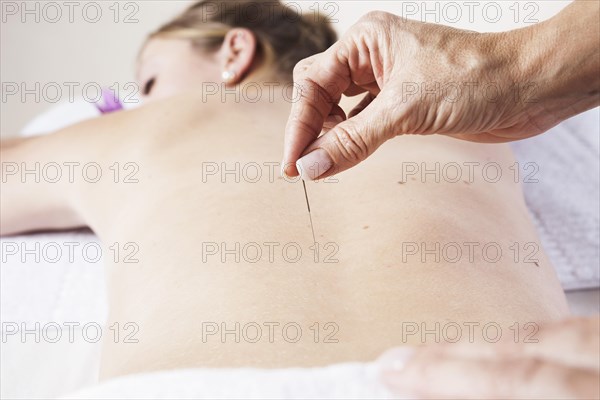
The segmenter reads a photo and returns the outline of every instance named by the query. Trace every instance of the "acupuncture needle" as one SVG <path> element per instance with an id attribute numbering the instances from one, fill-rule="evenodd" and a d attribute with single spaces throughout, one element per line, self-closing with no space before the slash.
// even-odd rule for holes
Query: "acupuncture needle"
<path id="1" fill-rule="evenodd" d="M 307 193 L 306 185 L 304 180 L 302 180 L 305 197 L 308 211 L 310 222 L 313 239 L 313 243 L 316 243 L 316 239 L 314 229 L 311 213 L 309 201 Z"/>

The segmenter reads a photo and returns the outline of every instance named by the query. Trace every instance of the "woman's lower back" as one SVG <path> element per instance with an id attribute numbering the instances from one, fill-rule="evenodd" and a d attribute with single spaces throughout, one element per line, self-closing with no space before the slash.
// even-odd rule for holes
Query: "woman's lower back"
<path id="1" fill-rule="evenodd" d="M 328 180 L 306 184 L 316 242 L 313 238 L 302 182 L 278 177 L 286 107 L 261 104 L 195 104 L 188 96 L 118 117 L 128 122 L 116 126 L 136 126 L 136 120 L 144 121 L 145 131 L 110 135 L 121 138 L 112 155 L 139 167 L 137 184 L 101 187 L 81 193 L 81 207 L 94 221 L 93 226 L 106 246 L 116 246 L 124 251 L 107 266 L 111 313 L 108 324 L 129 325 L 130 340 L 110 338 L 104 345 L 102 377 L 169 368 L 254 366 L 259 367 L 315 366 L 338 362 L 371 360 L 394 345 L 461 340 L 490 340 L 511 334 L 524 324 L 558 318 L 567 313 L 564 295 L 527 215 L 520 188 L 522 180 L 508 147 L 479 145 L 440 137 L 401 137 L 383 147 L 360 167 Z M 235 120 L 216 116 L 234 114 Z"/>

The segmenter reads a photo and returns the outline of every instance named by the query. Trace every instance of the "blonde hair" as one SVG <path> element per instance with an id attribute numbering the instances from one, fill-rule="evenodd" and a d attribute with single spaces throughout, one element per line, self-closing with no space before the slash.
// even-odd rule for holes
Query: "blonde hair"
<path id="1" fill-rule="evenodd" d="M 303 15 L 299 12 L 282 4 L 279 0 L 217 0 L 219 1 L 203 0 L 194 4 L 173 20 L 160 28 L 149 36 L 150 39 L 155 37 L 185 39 L 190 40 L 195 47 L 206 52 L 217 51 L 222 45 L 227 32 L 233 28 L 244 28 L 250 30 L 255 36 L 257 42 L 256 55 L 264 65 L 273 65 L 282 78 L 291 80 L 293 68 L 302 59 L 324 51 L 336 41 L 337 36 L 328 20 L 320 14 Z"/>

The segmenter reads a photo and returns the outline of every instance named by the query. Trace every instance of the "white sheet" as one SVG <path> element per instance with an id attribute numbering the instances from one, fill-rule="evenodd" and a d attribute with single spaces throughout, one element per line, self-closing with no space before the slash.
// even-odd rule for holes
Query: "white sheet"
<path id="1" fill-rule="evenodd" d="M 303 369 L 299 368 L 271 370 L 251 369 L 198 369 L 176 370 L 156 373 L 135 375 L 118 378 L 96 387 L 88 388 L 67 397 L 71 399 L 243 399 L 384 399 L 397 398 L 387 391 L 379 381 L 377 365 L 373 363 L 362 364 L 353 363 L 334 365 L 322 368 Z"/>

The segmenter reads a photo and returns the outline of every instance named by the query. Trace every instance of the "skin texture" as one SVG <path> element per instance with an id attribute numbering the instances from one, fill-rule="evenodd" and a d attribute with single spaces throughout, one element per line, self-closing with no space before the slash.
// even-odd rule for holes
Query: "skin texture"
<path id="1" fill-rule="evenodd" d="M 294 80 L 300 100 L 294 104 L 287 124 L 283 161 L 286 175 L 296 176 L 300 167 L 304 180 L 330 176 L 354 166 L 368 157 L 386 141 L 399 135 L 416 134 L 422 135 L 441 134 L 471 141 L 493 143 L 517 140 L 543 133 L 563 120 L 600 104 L 600 3 L 582 0 L 576 1 L 551 20 L 525 29 L 495 34 L 485 34 L 407 20 L 395 15 L 381 12 L 368 13 L 333 46 L 323 53 L 311 57 L 298 64 L 294 72 Z M 342 94 L 353 95 L 366 92 L 364 99 L 347 117 L 337 104 Z M 319 136 L 324 122 L 330 115 L 340 115 L 343 121 L 325 135 Z"/>
<path id="2" fill-rule="evenodd" d="M 373 360 L 389 347 L 436 342 L 435 337 L 414 335 L 402 340 L 404 324 L 467 323 L 496 323 L 506 332 L 515 323 L 555 321 L 568 315 L 565 299 L 553 269 L 540 246 L 533 264 L 521 256 L 515 261 L 509 246 L 539 242 L 522 197 L 521 186 L 510 173 L 514 160 L 508 146 L 487 146 L 440 137 L 403 137 L 380 150 L 361 167 L 341 174 L 337 180 L 307 184 L 320 254 L 316 259 L 301 181 L 290 182 L 277 176 L 283 129 L 292 106 L 280 90 L 255 102 L 247 83 L 263 85 L 262 76 L 274 76 L 268 66 L 251 70 L 252 57 L 237 58 L 251 51 L 233 51 L 228 41 L 213 63 L 196 72 L 215 77 L 230 63 L 247 69 L 246 80 L 226 83 L 242 93 L 237 100 L 222 101 L 220 95 L 206 98 L 198 86 L 181 87 L 178 94 L 153 101 L 138 109 L 113 114 L 70 127 L 51 135 L 1 144 L 2 162 L 32 163 L 97 162 L 109 178 L 92 184 L 79 179 L 55 183 L 23 181 L 20 176 L 7 178 L 0 192 L 0 228 L 3 235 L 39 230 L 88 226 L 101 238 L 107 256 L 115 243 L 137 245 L 134 264 L 122 257 L 105 257 L 110 308 L 107 326 L 116 322 L 137 324 L 136 343 L 116 342 L 105 336 L 101 370 L 102 379 L 139 372 L 188 367 L 261 367 L 316 366 L 340 362 Z M 427 164 L 499 163 L 504 177 L 493 184 L 482 178 L 482 170 L 456 181 L 404 174 L 406 163 Z M 457 262 L 403 253 L 403 244 L 442 244 L 476 242 L 480 244 L 471 261 L 466 254 Z M 252 256 L 208 255 L 203 249 L 208 242 L 234 248 L 236 243 L 278 243 L 271 262 L 266 246 L 258 262 Z M 237 343 L 234 335 L 202 337 L 208 323 L 233 329 L 236 322 L 243 326 L 254 323 L 263 328 L 263 339 L 254 343 L 243 338 Z M 259 181 L 222 174 L 224 166 L 231 171 L 237 162 L 242 167 L 256 163 L 263 167 Z M 109 168 L 115 162 L 137 165 L 134 183 L 115 182 Z M 497 262 L 486 261 L 480 249 L 485 243 L 498 243 L 505 255 Z M 296 263 L 282 256 L 282 246 L 291 243 L 303 251 Z M 284 337 L 282 327 L 289 322 L 301 327 L 303 336 L 293 344 L 294 328 Z M 158 69 L 156 85 L 175 80 Z M 275 330 L 272 343 L 265 324 L 272 324 Z M 217 175 L 207 174 L 207 168 L 219 167 Z M 164 50 L 172 57 L 183 48 Z M 481 331 L 477 331 L 477 341 L 484 341 Z"/>

